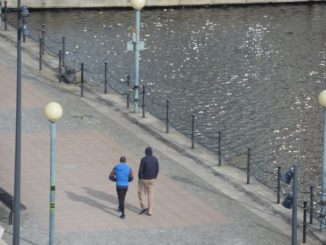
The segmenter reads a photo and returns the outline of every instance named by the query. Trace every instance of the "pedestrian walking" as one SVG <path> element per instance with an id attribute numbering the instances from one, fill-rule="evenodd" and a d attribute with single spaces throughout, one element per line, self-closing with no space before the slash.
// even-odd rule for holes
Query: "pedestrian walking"
<path id="1" fill-rule="evenodd" d="M 124 205 L 126 194 L 128 189 L 129 181 L 130 183 L 133 179 L 133 174 L 132 170 L 129 165 L 126 161 L 126 157 L 122 156 L 120 158 L 120 162 L 117 164 L 115 166 L 112 170 L 109 177 L 110 180 L 116 182 L 116 188 L 119 204 L 118 211 L 121 212 L 120 218 L 124 219 L 126 218 Z"/>
<path id="2" fill-rule="evenodd" d="M 146 214 L 150 217 L 152 215 L 153 205 L 154 191 L 154 187 L 155 181 L 159 173 L 159 163 L 157 157 L 153 156 L 153 152 L 151 147 L 147 147 L 145 150 L 145 156 L 141 160 L 139 168 L 138 175 L 139 182 L 138 183 L 138 195 L 140 203 L 141 209 L 142 209 L 139 214 Z"/>

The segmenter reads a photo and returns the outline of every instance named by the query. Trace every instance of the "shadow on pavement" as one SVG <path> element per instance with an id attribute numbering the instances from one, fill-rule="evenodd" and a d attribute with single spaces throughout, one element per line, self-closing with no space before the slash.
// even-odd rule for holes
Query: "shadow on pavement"
<path id="1" fill-rule="evenodd" d="M 81 187 L 86 190 L 86 193 L 95 198 L 101 200 L 110 202 L 118 206 L 118 201 L 117 196 L 114 196 L 110 194 L 106 193 L 102 191 L 98 191 L 88 187 Z M 132 212 L 138 213 L 140 210 L 139 208 L 127 202 L 125 202 L 125 208 L 131 211 Z M 128 199 L 128 191 L 127 194 L 126 199 Z"/>

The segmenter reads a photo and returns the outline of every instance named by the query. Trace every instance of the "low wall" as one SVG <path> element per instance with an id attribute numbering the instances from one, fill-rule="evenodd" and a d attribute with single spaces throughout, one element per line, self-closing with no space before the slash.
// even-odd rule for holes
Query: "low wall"
<path id="1" fill-rule="evenodd" d="M 130 7 L 130 0 L 91 0 L 93 1 L 87 0 L 21 0 L 21 5 L 26 5 L 30 8 L 89 8 L 103 8 L 126 7 Z M 168 6 L 178 6 L 207 5 L 242 4 L 247 4 L 270 3 L 288 3 L 311 2 L 321 2 L 325 0 L 147 0 L 145 5 L 149 7 Z M 17 7 L 17 0 L 7 0 L 8 7 Z M 0 1 L 4 2 L 4 0 L 0 0 Z"/>

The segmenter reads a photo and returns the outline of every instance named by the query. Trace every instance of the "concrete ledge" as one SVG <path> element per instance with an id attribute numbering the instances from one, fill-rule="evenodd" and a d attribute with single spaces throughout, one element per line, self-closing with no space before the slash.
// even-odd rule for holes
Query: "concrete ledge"
<path id="1" fill-rule="evenodd" d="M 26 5 L 30 8 L 47 9 L 53 9 L 57 8 L 61 9 L 66 8 L 130 8 L 130 0 L 113 0 L 109 1 L 103 0 L 92 1 L 84 0 L 68 0 L 70 1 L 62 0 L 24 0 L 24 5 Z M 259 4 L 282 3 L 303 3 L 322 2 L 325 0 L 146 0 L 146 7 L 155 7 L 178 6 L 196 6 L 201 5 L 205 6 L 210 5 L 216 5 L 239 4 Z M 17 6 L 17 0 L 7 0 L 8 6 L 9 8 L 13 8 Z"/>

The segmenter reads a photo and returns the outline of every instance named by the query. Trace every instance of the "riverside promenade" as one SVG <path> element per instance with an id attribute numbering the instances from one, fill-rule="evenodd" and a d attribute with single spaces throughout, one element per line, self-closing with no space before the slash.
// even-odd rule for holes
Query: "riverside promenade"
<path id="1" fill-rule="evenodd" d="M 42 72 L 38 72 L 37 45 L 28 40 L 23 44 L 22 85 L 22 183 L 21 202 L 28 208 L 21 212 L 21 244 L 48 244 L 49 208 L 49 164 L 50 126 L 43 113 L 44 106 L 51 101 L 60 102 L 65 113 L 57 124 L 56 201 L 56 229 L 55 234 L 56 244 L 79 245 L 100 244 L 167 244 L 272 245 L 291 244 L 291 211 L 276 203 L 276 193 L 252 180 L 252 184 L 246 186 L 244 173 L 223 163 L 221 167 L 217 167 L 218 157 L 197 145 L 195 149 L 191 149 L 189 140 L 171 128 L 169 135 L 165 134 L 165 125 L 147 113 L 145 118 L 126 109 L 124 99 L 110 92 L 106 95 L 87 89 L 83 98 L 80 97 L 80 88 L 75 85 L 60 83 L 52 70 L 44 68 Z M 15 143 L 16 60 L 15 30 L 0 31 L 0 153 L 0 187 L 13 194 Z M 152 217 L 137 214 L 140 210 L 137 195 L 137 177 L 131 184 L 126 197 L 126 220 L 120 219 L 117 212 L 117 201 L 114 183 L 108 180 L 109 173 L 121 155 L 125 156 L 136 174 L 146 146 L 151 146 L 160 163 L 160 174 L 156 184 L 155 205 Z M 9 210 L 0 203 L 0 225 L 5 228 L 4 241 L 11 245 L 12 235 L 12 226 L 8 225 Z M 309 236 L 306 244 L 323 244 Z M 301 226 L 298 230 L 298 242 L 302 239 Z M 299 223 L 303 215 L 299 212 Z"/>

